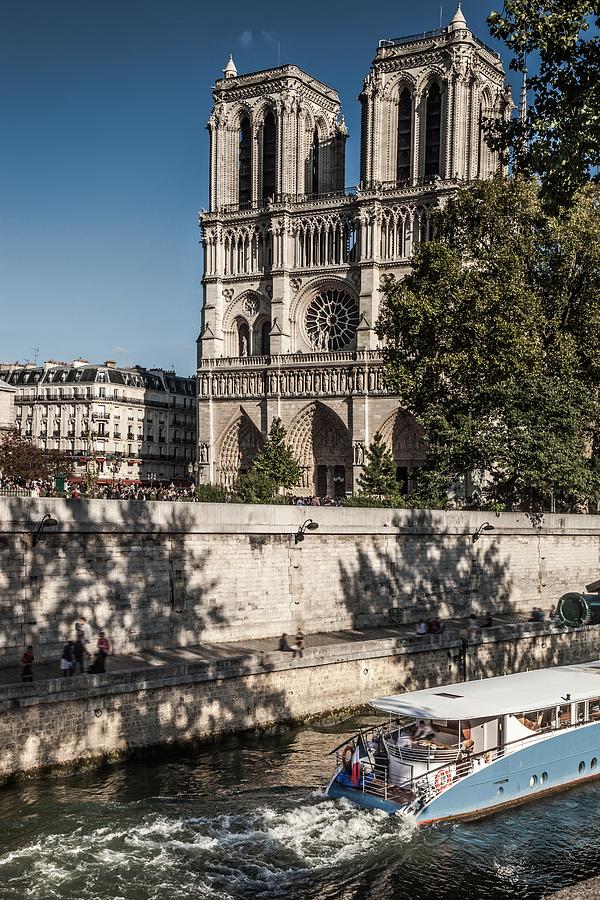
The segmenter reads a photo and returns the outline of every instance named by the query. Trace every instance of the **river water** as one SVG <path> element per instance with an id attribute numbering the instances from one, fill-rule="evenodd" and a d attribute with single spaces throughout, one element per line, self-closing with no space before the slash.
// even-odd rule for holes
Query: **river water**
<path id="1" fill-rule="evenodd" d="M 600 829 L 597 820 L 600 786 L 582 787 L 475 823 L 418 828 L 393 816 L 357 809 L 346 802 L 325 800 L 321 792 L 331 762 L 325 755 L 342 739 L 349 723 L 335 729 L 304 728 L 273 737 L 239 741 L 204 749 L 168 762 L 136 762 L 68 776 L 42 778 L 0 789 L 0 899 L 5 900 L 189 900 L 200 898 L 323 900 L 430 900 L 536 898 L 600 872 Z"/>

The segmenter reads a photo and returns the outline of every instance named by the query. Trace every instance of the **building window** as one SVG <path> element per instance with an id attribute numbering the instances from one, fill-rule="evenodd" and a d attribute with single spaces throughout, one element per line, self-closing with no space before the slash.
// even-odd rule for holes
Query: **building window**
<path id="1" fill-rule="evenodd" d="M 270 335 L 271 325 L 269 321 L 264 322 L 261 328 L 261 353 L 264 357 L 270 354 Z"/>
<path id="2" fill-rule="evenodd" d="M 262 198 L 266 199 L 274 197 L 276 192 L 275 175 L 276 177 L 276 129 L 275 118 L 272 112 L 269 112 L 265 118 L 263 126 L 262 182 Z"/>
<path id="3" fill-rule="evenodd" d="M 433 83 L 429 89 L 426 102 L 426 121 L 424 178 L 433 178 L 440 175 L 441 123 L 441 91 L 438 83 Z"/>
<path id="4" fill-rule="evenodd" d="M 239 202 L 240 206 L 248 206 L 251 202 L 252 159 L 252 147 L 251 126 L 248 118 L 244 117 L 240 124 L 239 141 Z"/>
<path id="5" fill-rule="evenodd" d="M 315 127 L 313 134 L 312 151 L 312 193 L 316 195 L 319 191 L 319 138 L 318 129 Z"/>
<path id="6" fill-rule="evenodd" d="M 410 161 L 412 137 L 412 99 L 410 91 L 406 88 L 401 93 L 399 98 L 398 111 L 397 152 L 397 182 L 407 182 L 410 178 Z"/>

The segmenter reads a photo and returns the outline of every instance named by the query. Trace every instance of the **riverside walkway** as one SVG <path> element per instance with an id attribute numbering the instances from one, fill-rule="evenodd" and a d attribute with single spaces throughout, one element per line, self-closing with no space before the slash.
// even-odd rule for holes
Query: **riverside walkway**
<path id="1" fill-rule="evenodd" d="M 468 619 L 454 619 L 446 621 L 443 633 L 417 636 L 413 625 L 405 625 L 309 634 L 305 635 L 304 658 L 321 657 L 329 651 L 334 653 L 344 645 L 361 644 L 371 641 L 388 641 L 420 645 L 425 648 L 456 641 L 467 636 L 470 642 L 480 642 L 484 637 L 492 638 L 512 632 L 516 635 L 524 630 L 544 630 L 550 623 L 531 623 L 523 615 L 495 616 L 492 621 L 492 626 L 475 630 L 468 631 Z M 292 652 L 282 652 L 277 649 L 278 638 L 266 638 L 230 643 L 208 643 L 176 648 L 150 649 L 128 654 L 109 654 L 106 665 L 106 674 L 113 674 L 201 663 L 212 663 L 229 659 L 233 661 L 260 657 L 269 657 L 280 662 L 285 660 L 294 661 Z M 61 677 L 60 659 L 46 660 L 34 663 L 34 683 Z M 0 665 L 0 685 L 16 684 L 21 682 L 21 665 L 16 663 Z M 564 626 L 551 625 L 556 630 L 565 630 Z M 289 634 L 288 638 L 293 644 L 295 635 Z"/>

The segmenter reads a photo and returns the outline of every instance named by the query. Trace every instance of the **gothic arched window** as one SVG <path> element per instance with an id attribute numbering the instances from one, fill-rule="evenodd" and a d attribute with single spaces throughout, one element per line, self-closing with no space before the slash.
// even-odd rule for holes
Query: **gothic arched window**
<path id="1" fill-rule="evenodd" d="M 261 355 L 266 356 L 270 355 L 270 338 L 271 324 L 269 321 L 265 321 L 262 325 L 261 330 Z"/>
<path id="2" fill-rule="evenodd" d="M 248 206 L 251 202 L 252 160 L 252 150 L 251 127 L 248 117 L 245 117 L 241 120 L 239 134 L 239 167 L 238 171 L 239 185 L 239 206 Z"/>
<path id="3" fill-rule="evenodd" d="M 312 193 L 315 194 L 319 193 L 319 138 L 318 129 L 315 127 L 313 134 L 312 151 Z"/>
<path id="4" fill-rule="evenodd" d="M 441 175 L 440 157 L 441 143 L 441 91 L 438 83 L 433 83 L 427 92 L 426 110 L 425 153 L 424 178 L 431 178 Z"/>
<path id="5" fill-rule="evenodd" d="M 266 199 L 274 197 L 276 192 L 276 127 L 275 118 L 272 112 L 268 112 L 264 120 L 263 129 L 262 180 L 262 198 Z"/>
<path id="6" fill-rule="evenodd" d="M 409 89 L 405 88 L 400 94 L 398 108 L 397 153 L 397 182 L 404 182 L 410 180 L 410 165 L 412 134 L 412 98 Z"/>

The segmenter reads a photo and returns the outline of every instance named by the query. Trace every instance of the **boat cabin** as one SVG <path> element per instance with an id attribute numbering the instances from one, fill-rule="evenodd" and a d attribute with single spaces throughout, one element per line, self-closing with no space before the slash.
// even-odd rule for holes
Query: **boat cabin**
<path id="1" fill-rule="evenodd" d="M 360 732 L 350 745 L 346 745 L 339 759 L 340 765 L 337 778 L 340 784 L 390 796 L 401 791 L 410 799 L 420 792 L 435 793 L 502 757 L 522 749 L 530 743 L 546 739 L 565 729 L 572 729 L 600 720 L 600 663 L 541 670 L 440 687 L 373 700 L 371 704 L 377 711 L 389 714 L 388 722 Z"/>

